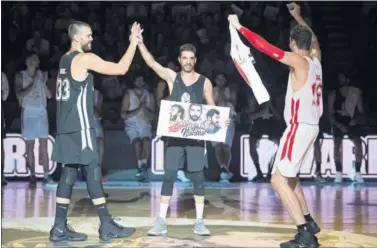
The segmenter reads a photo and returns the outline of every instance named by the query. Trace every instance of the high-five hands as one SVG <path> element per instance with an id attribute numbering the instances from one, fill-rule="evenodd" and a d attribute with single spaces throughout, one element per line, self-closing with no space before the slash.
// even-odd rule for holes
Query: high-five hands
<path id="1" fill-rule="evenodd" d="M 142 32 L 145 30 L 141 29 L 141 28 L 139 23 L 135 22 L 134 22 L 131 28 L 131 33 L 129 39 L 131 43 L 136 44 L 143 42 L 142 37 Z"/>

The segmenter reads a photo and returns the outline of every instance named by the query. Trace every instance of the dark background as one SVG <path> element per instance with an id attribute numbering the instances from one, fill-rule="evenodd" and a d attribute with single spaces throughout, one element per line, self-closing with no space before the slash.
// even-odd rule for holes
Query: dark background
<path id="1" fill-rule="evenodd" d="M 72 19 L 88 22 L 94 30 L 93 52 L 107 60 L 118 61 L 128 45 L 129 25 L 136 21 L 143 25 L 146 45 L 157 60 L 166 67 L 169 62 L 176 65 L 178 49 L 181 44 L 189 42 L 197 46 L 198 54 L 197 70 L 213 81 L 217 73 L 226 73 L 228 84 L 238 89 L 237 111 L 241 112 L 246 103 L 246 99 L 254 94 L 239 76 L 231 62 L 227 45 L 229 38 L 227 15 L 234 12 L 231 6 L 232 2 L 66 2 L 2 2 L 2 42 L 1 69 L 7 76 L 10 88 L 10 94 L 6 102 L 2 103 L 8 132 L 20 133 L 20 109 L 14 93 L 14 73 L 25 68 L 24 62 L 26 51 L 36 49 L 31 45 L 45 40 L 49 44 L 48 49 L 37 49 L 41 59 L 41 69 L 49 71 L 48 87 L 55 93 L 55 79 L 59 60 L 62 54 L 68 50 L 70 45 L 67 33 L 67 27 Z M 349 77 L 352 85 L 360 88 L 363 92 L 363 100 L 369 119 L 368 134 L 375 133 L 377 93 L 376 87 L 377 79 L 375 58 L 377 54 L 377 11 L 375 3 L 361 2 L 297 2 L 301 5 L 303 17 L 310 23 L 320 42 L 323 56 L 323 74 L 324 94 L 337 87 L 337 74 L 344 73 Z M 288 50 L 289 30 L 294 23 L 285 6 L 286 2 L 248 2 L 241 1 L 233 3 L 244 10 L 241 19 L 241 23 L 263 36 L 271 43 Z M 104 94 L 103 125 L 105 133 L 124 129 L 123 121 L 119 115 L 123 93 L 132 86 L 134 75 L 141 73 L 145 76 L 150 92 L 154 93 L 159 79 L 145 64 L 141 57 L 137 52 L 130 72 L 125 76 L 112 78 L 96 75 L 96 87 Z M 250 47 L 257 62 L 256 66 L 274 101 L 285 94 L 288 68 Z M 50 131 L 51 135 L 55 135 L 55 103 L 52 99 L 48 104 Z M 326 132 L 330 131 L 327 115 L 324 111 L 322 131 Z M 247 133 L 248 126 L 242 125 L 242 121 L 237 124 L 237 133 Z M 125 134 L 122 149 L 131 149 Z M 198 34 L 198 30 L 205 30 L 207 43 Z M 124 168 L 135 168 L 135 163 L 124 163 Z M 111 156 L 111 149 L 106 148 L 105 156 Z M 268 10 L 277 8 L 277 13 L 271 15 Z M 35 31 L 39 31 L 41 38 L 35 38 Z M 217 167 L 216 162 L 212 162 L 211 167 Z M 240 167 L 233 162 L 231 167 Z"/>

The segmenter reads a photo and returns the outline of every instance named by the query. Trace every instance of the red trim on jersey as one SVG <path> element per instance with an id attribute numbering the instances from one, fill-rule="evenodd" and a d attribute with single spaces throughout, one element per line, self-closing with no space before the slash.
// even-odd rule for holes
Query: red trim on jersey
<path id="1" fill-rule="evenodd" d="M 298 113 L 300 105 L 300 99 L 296 100 L 296 102 L 292 97 L 291 102 L 291 113 L 290 128 L 285 141 L 284 144 L 280 160 L 282 160 L 286 157 L 290 162 L 292 158 L 293 147 L 298 128 Z"/>
<path id="2" fill-rule="evenodd" d="M 240 74 L 242 77 L 251 88 L 251 85 L 246 75 L 240 66 L 234 58 L 233 61 L 237 70 Z"/>

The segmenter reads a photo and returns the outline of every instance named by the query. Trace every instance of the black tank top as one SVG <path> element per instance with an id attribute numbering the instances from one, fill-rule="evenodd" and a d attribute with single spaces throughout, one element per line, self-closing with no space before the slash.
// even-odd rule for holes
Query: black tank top
<path id="1" fill-rule="evenodd" d="M 193 84 L 189 86 L 185 85 L 181 76 L 181 72 L 178 72 L 173 84 L 173 88 L 168 100 L 173 101 L 190 103 L 205 104 L 204 93 L 204 83 L 206 78 L 202 75 L 200 75 L 197 81 Z M 175 138 L 170 137 L 166 138 L 167 142 L 167 146 L 204 146 L 204 142 L 196 140 L 180 138 Z"/>
<path id="2" fill-rule="evenodd" d="M 73 79 L 71 72 L 71 66 L 73 58 L 80 52 L 74 51 L 67 55 L 63 55 L 59 64 L 59 68 L 56 92 L 57 110 L 57 134 L 66 133 L 71 133 L 94 128 L 95 124 L 93 101 L 94 99 L 94 95 L 93 74 L 88 72 L 88 76 L 85 80 L 80 82 Z"/>
<path id="3" fill-rule="evenodd" d="M 340 89 L 336 90 L 335 95 L 334 110 L 335 114 L 334 114 L 336 121 L 337 121 L 343 124 L 347 124 L 350 122 L 351 118 L 347 115 L 342 114 L 340 113 L 344 112 L 344 106 L 346 99 L 342 94 L 341 94 Z"/>

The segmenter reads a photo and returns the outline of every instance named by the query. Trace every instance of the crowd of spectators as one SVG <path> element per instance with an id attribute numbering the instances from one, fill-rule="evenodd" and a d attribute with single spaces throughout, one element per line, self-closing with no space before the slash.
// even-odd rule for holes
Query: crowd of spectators
<path id="1" fill-rule="evenodd" d="M 48 86 L 54 94 L 58 63 L 63 53 L 69 49 L 70 44 L 67 29 L 72 19 L 84 21 L 91 25 L 94 35 L 92 51 L 106 60 L 118 61 L 128 45 L 129 27 L 135 21 L 141 22 L 144 30 L 144 39 L 153 56 L 162 64 L 178 70 L 177 58 L 179 46 L 184 43 L 193 43 L 198 49 L 196 70 L 213 81 L 217 73 L 224 73 L 229 84 L 235 86 L 239 91 L 236 111 L 241 111 L 246 101 L 245 96 L 253 95 L 237 72 L 230 57 L 230 38 L 227 19 L 228 14 L 235 13 L 239 15 L 242 22 L 274 44 L 288 51 L 289 29 L 294 23 L 290 17 L 284 2 L 241 2 L 227 2 L 27 2 L 2 2 L 2 70 L 8 78 L 10 89 L 14 89 L 13 83 L 15 72 L 24 69 L 24 56 L 29 51 L 36 51 L 40 57 L 41 69 L 49 72 Z M 109 111 L 104 111 L 105 128 L 123 128 L 123 122 L 119 115 L 122 97 L 126 89 L 132 86 L 133 75 L 143 73 L 150 91 L 154 93 L 159 79 L 145 64 L 140 55 L 136 54 L 129 73 L 122 77 L 96 75 L 95 80 L 96 87 L 104 94 L 104 106 Z M 288 69 L 282 65 L 255 50 L 251 46 L 251 50 L 257 61 L 255 65 L 272 96 L 277 98 L 285 93 Z M 6 109 L 5 109 L 8 128 L 19 128 L 19 113 L 15 93 L 11 90 Z M 301 2 L 304 19 L 310 24 L 310 8 L 308 2 Z M 49 101 L 50 128 L 54 131 L 54 101 Z M 372 6 L 366 12 L 369 16 L 376 12 L 376 8 Z M 373 42 L 369 45 L 376 50 Z"/>

